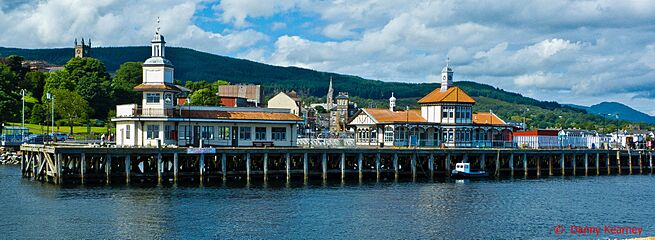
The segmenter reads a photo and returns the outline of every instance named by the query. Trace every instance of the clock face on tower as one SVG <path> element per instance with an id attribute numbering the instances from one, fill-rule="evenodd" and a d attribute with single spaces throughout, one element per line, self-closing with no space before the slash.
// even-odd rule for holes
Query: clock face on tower
<path id="1" fill-rule="evenodd" d="M 76 52 L 78 54 L 82 53 L 81 52 L 81 49 L 77 49 Z"/>
<path id="2" fill-rule="evenodd" d="M 446 76 L 444 75 L 442 78 L 442 80 L 446 80 Z"/>

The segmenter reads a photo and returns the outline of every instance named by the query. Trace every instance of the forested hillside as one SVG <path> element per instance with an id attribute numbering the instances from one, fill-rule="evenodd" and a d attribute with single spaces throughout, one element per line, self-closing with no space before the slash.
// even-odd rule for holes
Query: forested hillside
<path id="1" fill-rule="evenodd" d="M 241 83 L 262 84 L 265 95 L 269 96 L 281 90 L 295 90 L 312 101 L 322 101 L 327 91 L 329 80 L 332 76 L 335 92 L 347 91 L 359 105 L 365 107 L 372 106 L 383 107 L 387 105 L 386 99 L 394 92 L 400 106 L 417 107 L 416 100 L 439 86 L 437 83 L 406 83 L 371 80 L 355 76 L 323 72 L 294 67 L 281 67 L 206 53 L 185 48 L 167 47 L 166 56 L 175 66 L 175 78 L 182 81 L 197 81 L 204 80 L 210 83 L 222 80 L 232 83 Z M 492 110 L 504 119 L 527 120 L 534 127 L 572 127 L 609 130 L 616 125 L 594 114 L 587 114 L 585 110 L 561 105 L 556 102 L 541 101 L 483 84 L 467 81 L 454 82 L 477 100 L 475 110 L 486 111 Z M 150 47 L 111 47 L 109 48 L 92 48 L 91 55 L 104 63 L 108 72 L 113 76 L 121 64 L 128 62 L 142 62 L 150 56 Z M 0 57 L 18 55 L 30 60 L 43 60 L 56 65 L 64 65 L 73 55 L 73 48 L 51 49 L 22 49 L 0 48 Z M 620 124 L 625 126 L 629 123 L 625 121 Z"/>

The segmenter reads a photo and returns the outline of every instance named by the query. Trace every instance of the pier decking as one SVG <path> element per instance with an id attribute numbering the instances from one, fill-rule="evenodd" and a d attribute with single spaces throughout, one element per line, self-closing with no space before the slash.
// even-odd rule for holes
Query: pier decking
<path id="1" fill-rule="evenodd" d="M 559 149 L 540 150 L 530 149 L 452 149 L 430 148 L 233 148 L 162 148 L 98 147 L 83 145 L 27 145 L 22 145 L 21 173 L 23 177 L 56 184 L 69 183 L 153 182 L 162 183 L 185 181 L 206 182 L 245 178 L 248 182 L 252 179 L 305 179 L 370 179 L 391 178 L 428 179 L 448 177 L 451 169 L 459 162 L 469 162 L 473 168 L 484 169 L 494 176 L 535 177 L 579 175 L 644 174 L 653 174 L 653 152 L 645 150 L 615 150 Z"/>

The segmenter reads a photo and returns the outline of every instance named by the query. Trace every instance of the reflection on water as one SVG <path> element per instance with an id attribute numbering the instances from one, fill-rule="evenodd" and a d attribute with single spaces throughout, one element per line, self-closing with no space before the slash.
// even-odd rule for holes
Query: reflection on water
<path id="1" fill-rule="evenodd" d="M 163 185 L 59 186 L 20 179 L 18 167 L 0 166 L 0 202 L 4 205 L 0 215 L 0 230 L 5 238 L 110 238 L 114 239 L 187 238 L 299 238 L 338 239 L 382 238 L 386 239 L 453 238 L 554 238 L 553 227 L 559 224 L 567 226 L 572 224 L 598 226 L 611 224 L 643 227 L 645 234 L 655 235 L 655 222 L 651 220 L 655 209 L 652 201 L 655 197 L 655 177 L 648 176 L 577 177 L 483 181 L 396 182 L 392 179 L 383 180 L 311 181 L 293 180 L 288 182 L 283 179 L 267 181 L 237 181 L 196 184 Z"/>

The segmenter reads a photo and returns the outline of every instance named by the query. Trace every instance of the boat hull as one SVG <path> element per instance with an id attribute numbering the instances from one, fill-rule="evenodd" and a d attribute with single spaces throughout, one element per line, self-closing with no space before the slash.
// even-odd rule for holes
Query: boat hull
<path id="1" fill-rule="evenodd" d="M 488 173 L 484 172 L 473 172 L 469 173 L 461 172 L 452 172 L 451 177 L 451 178 L 456 179 L 472 179 L 487 178 L 489 177 Z"/>

